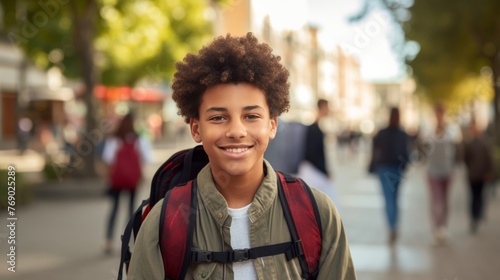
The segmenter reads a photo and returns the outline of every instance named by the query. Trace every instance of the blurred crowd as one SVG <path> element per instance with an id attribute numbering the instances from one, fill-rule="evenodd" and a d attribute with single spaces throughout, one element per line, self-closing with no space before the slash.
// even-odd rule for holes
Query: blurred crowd
<path id="1" fill-rule="evenodd" d="M 400 113 L 398 108 L 390 109 L 387 125 L 370 135 L 351 129 L 341 130 L 334 139 L 321 132 L 321 123 L 328 114 L 328 104 L 323 100 L 318 101 L 317 116 L 314 123 L 308 126 L 297 122 L 281 121 L 277 137 L 271 141 L 265 156 L 276 169 L 298 175 L 311 185 L 325 191 L 335 202 L 339 202 L 335 192 L 335 177 L 324 147 L 330 141 L 336 141 L 339 162 L 350 160 L 353 156 L 368 154 L 367 172 L 376 176 L 380 180 L 381 192 L 385 202 L 385 212 L 388 229 L 388 244 L 394 244 L 398 241 L 400 219 L 399 210 L 399 189 L 407 171 L 414 163 L 424 167 L 426 171 L 426 179 L 429 196 L 429 214 L 432 226 L 433 243 L 438 246 L 447 243 L 448 235 L 449 206 L 450 194 L 453 190 L 453 174 L 463 166 L 469 190 L 468 210 L 470 219 L 470 231 L 473 235 L 479 230 L 485 211 L 485 197 L 489 188 L 494 189 L 500 175 L 498 157 L 495 152 L 491 134 L 487 133 L 486 128 L 479 126 L 473 116 L 467 125 L 462 126 L 452 121 L 444 104 L 438 102 L 433 109 L 433 125 L 427 130 L 417 130 L 410 133 L 400 123 Z"/>

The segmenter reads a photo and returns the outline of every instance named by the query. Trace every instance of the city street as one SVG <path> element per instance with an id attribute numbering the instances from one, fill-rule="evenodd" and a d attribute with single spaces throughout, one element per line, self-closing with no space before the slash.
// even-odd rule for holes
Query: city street
<path id="1" fill-rule="evenodd" d="M 366 155 L 361 154 L 356 156 L 346 154 L 341 161 L 336 155 L 334 171 L 335 183 L 340 200 L 342 213 L 357 273 L 360 280 L 480 280 L 496 279 L 500 272 L 498 261 L 500 252 L 500 197 L 489 192 L 486 220 L 476 236 L 469 234 L 468 205 L 468 191 L 463 171 L 460 167 L 453 178 L 451 191 L 449 229 L 450 238 L 447 246 L 434 247 L 432 241 L 425 170 L 421 164 L 411 164 L 400 190 L 400 238 L 396 246 L 392 248 L 387 245 L 387 232 L 383 206 L 383 197 L 376 177 L 366 174 Z"/>
<path id="2" fill-rule="evenodd" d="M 467 192 L 463 171 L 459 168 L 454 177 L 450 205 L 451 209 L 449 225 L 450 238 L 447 246 L 433 247 L 430 229 L 427 190 L 423 166 L 416 164 L 411 166 L 402 184 L 401 194 L 400 239 L 394 247 L 388 246 L 382 196 L 377 179 L 366 173 L 366 152 L 350 153 L 346 151 L 339 152 L 333 146 L 329 148 L 336 191 L 340 202 L 339 207 L 343 217 L 358 278 L 364 280 L 480 280 L 496 279 L 500 273 L 499 259 L 500 255 L 500 196 L 489 193 L 486 220 L 476 235 L 470 235 L 467 211 Z M 111 256 L 105 255 L 102 248 L 109 203 L 104 194 L 105 181 L 69 180 L 61 182 L 69 187 L 76 186 L 79 190 L 88 188 L 89 192 L 96 194 L 78 198 L 66 195 L 39 198 L 33 203 L 17 210 L 18 216 L 16 231 L 16 273 L 7 270 L 7 230 L 4 225 L 0 231 L 0 259 L 2 264 L 0 279 L 44 279 L 59 280 L 116 279 L 119 257 L 119 235 L 124 225 L 126 209 L 123 202 L 116 230 L 115 250 Z M 147 176 L 151 177 L 156 167 L 176 149 L 157 146 L 154 153 L 155 160 L 147 169 Z M 149 195 L 149 179 L 141 185 L 140 199 Z M 7 223 L 7 214 L 4 210 L 0 215 L 1 220 Z"/>

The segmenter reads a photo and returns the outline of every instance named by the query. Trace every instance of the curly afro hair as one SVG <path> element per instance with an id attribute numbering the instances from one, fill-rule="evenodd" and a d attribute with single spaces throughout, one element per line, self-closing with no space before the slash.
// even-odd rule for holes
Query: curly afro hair
<path id="1" fill-rule="evenodd" d="M 218 37 L 209 45 L 202 48 L 197 55 L 190 53 L 180 62 L 176 63 L 177 71 L 174 75 L 172 97 L 179 109 L 179 114 L 183 116 L 188 123 L 191 118 L 198 119 L 202 95 L 209 88 L 219 84 L 240 83 L 248 83 L 257 87 L 265 93 L 271 117 L 275 117 L 289 110 L 289 73 L 280 62 L 281 58 L 272 54 L 272 50 L 270 46 L 264 43 L 259 43 L 257 39 L 251 32 L 244 37 L 234 37 L 229 34 L 225 37 Z"/>

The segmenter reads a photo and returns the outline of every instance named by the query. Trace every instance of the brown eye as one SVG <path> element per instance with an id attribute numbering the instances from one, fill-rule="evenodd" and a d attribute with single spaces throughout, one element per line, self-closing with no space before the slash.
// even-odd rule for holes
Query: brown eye
<path id="1" fill-rule="evenodd" d="M 225 120 L 226 118 L 222 116 L 215 116 L 208 119 L 211 121 L 220 122 Z"/>
<path id="2" fill-rule="evenodd" d="M 261 117 L 259 115 L 255 114 L 251 114 L 246 116 L 247 119 L 252 119 L 250 120 L 254 119 L 258 119 Z"/>

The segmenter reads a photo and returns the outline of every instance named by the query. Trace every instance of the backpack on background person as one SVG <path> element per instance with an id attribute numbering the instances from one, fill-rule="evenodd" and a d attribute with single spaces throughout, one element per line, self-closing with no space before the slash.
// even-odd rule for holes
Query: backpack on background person
<path id="1" fill-rule="evenodd" d="M 160 224 L 160 250 L 169 254 L 162 254 L 164 263 L 165 275 L 166 279 L 183 279 L 187 269 L 190 263 L 225 262 L 235 262 L 280 254 L 285 254 L 288 260 L 298 257 L 304 279 L 315 279 L 318 271 L 322 240 L 322 228 L 317 206 L 309 186 L 302 180 L 277 171 L 279 197 L 291 236 L 291 241 L 282 243 L 246 249 L 240 249 L 218 252 L 210 251 L 192 250 L 191 246 L 197 207 L 197 183 L 196 177 L 200 170 L 209 163 L 208 157 L 201 145 L 192 148 L 180 151 L 171 156 L 156 172 L 152 180 L 151 186 L 150 197 L 143 201 L 127 225 L 122 238 L 121 258 L 118 275 L 118 279 L 122 279 L 124 265 L 127 271 L 131 256 L 130 245 L 132 234 L 136 237 L 143 221 L 156 203 L 163 198 L 162 217 Z"/>
<path id="2" fill-rule="evenodd" d="M 135 138 L 129 141 L 121 141 L 120 146 L 117 150 L 113 163 L 110 165 L 109 176 L 110 188 L 116 190 L 121 190 L 125 189 L 130 190 L 136 188 L 142 176 L 141 165 L 141 157 L 137 147 L 138 139 Z"/>

